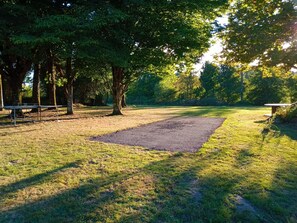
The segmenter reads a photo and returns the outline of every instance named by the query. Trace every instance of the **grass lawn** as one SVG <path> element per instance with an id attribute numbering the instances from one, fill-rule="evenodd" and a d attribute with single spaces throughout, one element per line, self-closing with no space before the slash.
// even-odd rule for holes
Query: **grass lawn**
<path id="1" fill-rule="evenodd" d="M 123 117 L 102 116 L 111 112 L 110 108 L 79 108 L 73 117 L 61 116 L 58 121 L 19 124 L 15 127 L 7 124 L 0 126 L 0 222 L 171 222 L 297 222 L 297 125 L 285 125 L 275 126 L 273 132 L 262 132 L 265 125 L 263 114 L 269 113 L 269 108 L 244 107 L 147 107 L 145 108 L 128 108 Z M 223 117 L 228 118 L 197 153 L 174 153 L 159 151 L 149 151 L 144 148 L 116 145 L 90 141 L 89 137 L 96 136 L 169 118 L 174 116 L 194 116 Z"/>

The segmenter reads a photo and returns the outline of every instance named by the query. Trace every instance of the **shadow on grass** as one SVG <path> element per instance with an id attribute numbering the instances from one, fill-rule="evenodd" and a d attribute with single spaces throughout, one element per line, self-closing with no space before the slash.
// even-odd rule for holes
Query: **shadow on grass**
<path id="1" fill-rule="evenodd" d="M 231 175 L 226 177 L 214 176 L 207 179 L 207 186 L 200 190 L 201 185 L 196 173 L 203 169 L 203 165 L 197 165 L 193 166 L 189 169 L 183 169 L 179 167 L 181 161 L 179 156 L 173 156 L 168 159 L 152 163 L 132 173 L 117 172 L 108 176 L 90 180 L 86 183 L 78 187 L 41 200 L 27 203 L 0 213 L 0 221 L 21 222 L 124 222 L 195 222 L 199 219 L 205 219 L 213 214 L 215 219 L 217 211 L 224 209 L 226 198 L 235 183 L 234 179 L 230 180 Z M 46 180 L 50 180 L 50 174 L 60 170 L 57 169 L 52 171 L 9 185 L 2 189 L 2 197 L 13 192 Z M 134 196 L 134 193 L 128 195 L 129 188 L 138 183 L 137 177 L 148 176 L 153 178 L 153 187 L 143 196 Z M 210 204 L 202 200 L 204 196 L 210 196 L 211 191 L 211 199 L 216 200 Z M 123 210 L 133 210 L 128 213 L 122 213 L 116 209 L 123 206 Z M 125 184 L 131 179 L 133 180 L 131 184 Z M 222 191 L 222 186 L 226 189 Z M 149 188 L 139 188 L 145 190 Z M 203 209 L 199 210 L 200 205 Z M 210 210 L 211 214 L 207 215 Z M 143 178 L 139 178 L 141 182 Z M 67 168 L 66 166 L 60 169 Z"/>
<path id="2" fill-rule="evenodd" d="M 76 161 L 78 162 L 73 162 L 55 169 L 39 174 L 33 176 L 8 185 L 2 186 L 0 186 L 0 199 L 2 199 L 8 196 L 8 195 L 17 191 L 33 185 L 36 185 L 43 182 L 48 180 L 52 178 L 52 175 L 60 171 L 70 168 L 77 167 L 78 164 L 79 166 L 80 161 Z"/>
<path id="3" fill-rule="evenodd" d="M 293 123 L 295 124 L 278 124 L 276 125 L 280 132 L 280 136 L 288 136 L 289 138 L 293 140 L 297 140 L 297 123 Z"/>
<path id="4" fill-rule="evenodd" d="M 33 129 L 29 130 L 24 130 L 26 131 L 23 130 L 19 131 L 15 131 L 1 132 L 0 135 L 1 136 L 13 135 L 18 134 L 32 132 L 36 131 L 38 129 Z M 6 129 L 1 127 L 0 126 L 0 130 L 2 129 Z"/>
<path id="5" fill-rule="evenodd" d="M 279 166 L 276 170 L 272 181 L 271 186 L 267 187 L 259 186 L 257 190 L 247 193 L 247 198 L 255 204 L 259 209 L 261 215 L 265 217 L 266 222 L 297 222 L 297 199 L 296 201 L 297 193 L 297 169 L 296 162 L 284 162 L 279 164 Z M 252 187 L 256 188 L 255 185 Z"/>
<path id="6" fill-rule="evenodd" d="M 279 123 L 277 124 L 272 124 L 271 126 L 267 127 L 265 127 L 262 131 L 262 135 L 263 141 L 268 138 L 269 140 L 269 137 L 273 137 L 277 138 L 282 136 L 286 136 L 290 138 L 292 140 L 297 140 L 297 123 Z"/>
<path id="7" fill-rule="evenodd" d="M 82 107 L 84 108 L 79 108 L 74 110 L 75 115 L 67 115 L 65 110 L 58 110 L 60 111 L 52 110 L 48 110 L 46 109 L 42 111 L 41 115 L 41 119 L 39 121 L 39 117 L 37 117 L 37 113 L 33 112 L 34 113 L 30 112 L 23 113 L 26 115 L 22 118 L 18 118 L 17 123 L 17 125 L 22 125 L 30 123 L 48 122 L 55 121 L 75 120 L 82 119 L 98 117 L 103 117 L 111 113 L 111 107 Z M 13 126 L 14 124 L 12 120 L 10 115 L 1 116 L 0 117 L 0 127 L 7 126 Z"/>
<path id="8" fill-rule="evenodd" d="M 213 164 L 209 157 L 201 158 L 198 163 L 194 162 L 188 165 L 184 164 L 183 154 L 178 154 L 167 159 L 151 163 L 130 173 L 124 172 L 116 172 L 109 175 L 91 179 L 79 186 L 38 201 L 29 202 L 0 213 L 0 222 L 118 222 L 234 222 L 235 208 L 229 198 L 241 191 L 238 185 L 245 180 L 244 175 L 236 174 L 227 170 L 222 173 L 201 174 L 205 169 Z M 286 216 L 294 215 L 297 203 L 292 200 L 296 198 L 296 187 L 297 179 L 295 173 L 288 169 L 293 167 L 297 174 L 296 165 L 292 163 L 279 169 L 275 176 L 275 191 L 264 200 L 255 196 L 254 203 L 264 206 L 263 215 L 276 216 L 279 222 L 285 221 L 284 217 L 278 215 L 278 209 L 269 209 L 271 204 L 282 202 L 279 207 L 288 209 Z M 63 167 L 7 186 L 1 189 L 3 195 L 37 184 L 42 181 L 51 180 L 50 175 L 69 166 L 80 168 L 75 162 Z M 250 157 L 247 151 L 238 154 L 239 163 L 241 166 L 245 156 Z M 237 216 L 236 222 L 250 222 L 249 216 Z M 284 187 L 281 180 L 285 178 L 290 182 Z M 151 183 L 144 184 L 146 177 L 152 178 Z M 266 222 L 259 219 L 252 219 L 256 222 Z M 292 202 L 285 202 L 289 197 Z M 291 175 L 286 174 L 288 170 Z M 274 195 L 280 193 L 278 197 Z"/>

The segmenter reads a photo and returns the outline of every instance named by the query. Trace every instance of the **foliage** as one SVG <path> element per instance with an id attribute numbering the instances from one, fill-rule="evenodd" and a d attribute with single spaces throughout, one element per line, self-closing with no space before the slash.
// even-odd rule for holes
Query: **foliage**
<path id="1" fill-rule="evenodd" d="M 176 86 L 178 92 L 178 96 L 179 100 L 184 100 L 186 101 L 196 99 L 200 97 L 200 89 L 201 85 L 200 84 L 199 77 L 192 73 L 192 67 L 189 65 L 184 67 L 180 67 L 180 71 L 177 74 L 178 78 Z"/>
<path id="2" fill-rule="evenodd" d="M 275 120 L 280 120 L 282 122 L 296 122 L 297 120 L 297 105 L 296 103 L 291 106 L 282 107 L 278 109 L 278 110 L 273 118 Z"/>
<path id="3" fill-rule="evenodd" d="M 288 89 L 288 96 L 290 101 L 292 102 L 296 102 L 297 100 L 297 76 L 296 72 L 295 75 L 293 72 L 293 75 L 285 80 L 286 81 L 286 85 Z"/>
<path id="4" fill-rule="evenodd" d="M 204 97 L 214 97 L 215 95 L 215 91 L 217 87 L 217 80 L 219 73 L 219 68 L 215 65 L 208 62 L 206 62 L 200 75 L 200 79 L 201 85 L 204 91 L 203 96 Z"/>
<path id="5" fill-rule="evenodd" d="M 240 80 L 240 76 L 235 73 L 235 69 L 225 65 L 221 65 L 220 67 L 219 74 L 217 77 L 217 81 L 216 96 L 217 97 L 219 101 L 224 102 L 228 104 L 233 104 L 237 102 L 239 100 L 240 96 L 241 85 Z"/>
<path id="6" fill-rule="evenodd" d="M 174 74 L 170 74 L 162 78 L 162 79 L 155 87 L 154 92 L 155 90 L 155 95 L 157 95 L 156 100 L 157 103 L 164 103 L 173 102 L 177 100 L 178 94 L 177 96 L 178 90 L 177 92 L 176 84 L 178 80 L 178 77 Z"/>
<path id="7" fill-rule="evenodd" d="M 127 93 L 127 100 L 129 103 L 142 104 L 152 104 L 156 103 L 158 96 L 155 91 L 157 85 L 158 85 L 162 78 L 156 75 L 148 73 L 149 74 L 144 74 L 140 76 L 138 80 L 131 84 Z"/>
<path id="8" fill-rule="evenodd" d="M 295 67 L 296 69 L 297 59 L 297 34 L 296 30 L 297 10 L 294 0 L 285 1 L 281 0 L 257 0 L 253 1 L 245 0 L 242 1 L 236 1 L 231 7 L 229 15 L 229 23 L 222 36 L 224 37 L 225 47 L 224 53 L 227 62 L 248 64 L 256 60 L 262 65 L 269 67 L 280 66 L 288 70 Z"/>
<path id="9" fill-rule="evenodd" d="M 273 76 L 267 77 L 263 76 L 261 71 L 258 71 L 254 72 L 249 72 L 248 77 L 248 82 L 246 85 L 247 90 L 246 95 L 247 100 L 251 103 L 257 105 L 262 105 L 266 103 L 274 103 L 285 102 L 287 93 L 285 85 L 285 80 L 280 77 Z"/>

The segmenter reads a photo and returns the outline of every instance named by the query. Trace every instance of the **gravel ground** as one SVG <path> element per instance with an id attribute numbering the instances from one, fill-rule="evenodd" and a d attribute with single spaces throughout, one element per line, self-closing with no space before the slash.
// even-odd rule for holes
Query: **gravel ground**
<path id="1" fill-rule="evenodd" d="M 188 152 L 196 152 L 209 138 L 217 128 L 221 126 L 225 119 L 221 118 L 192 117 L 191 117 L 179 117 L 149 124 L 135 128 L 120 131 L 105 135 L 91 138 L 92 140 L 110 143 L 134 146 L 142 146 L 149 149 L 173 151 Z"/>

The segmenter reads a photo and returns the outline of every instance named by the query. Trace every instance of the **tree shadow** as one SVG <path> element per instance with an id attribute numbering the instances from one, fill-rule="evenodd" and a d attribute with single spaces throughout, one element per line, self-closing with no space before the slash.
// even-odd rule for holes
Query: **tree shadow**
<path id="1" fill-rule="evenodd" d="M 36 131 L 38 129 L 33 129 L 29 130 L 25 130 L 17 131 L 12 131 L 2 132 L 1 131 L 0 136 L 4 136 L 18 134 L 32 132 Z M 0 129 L 2 129 L 1 127 Z"/>
<path id="2" fill-rule="evenodd" d="M 113 222 L 197 222 L 207 220 L 212 215 L 214 222 L 221 213 L 220 210 L 225 210 L 226 200 L 233 187 L 233 186 L 242 179 L 231 177 L 232 173 L 224 176 L 216 175 L 208 176 L 202 185 L 200 183 L 197 174 L 211 163 L 206 162 L 184 168 L 178 166 L 183 163 L 183 155 L 178 154 L 172 156 L 167 159 L 151 163 L 146 166 L 131 173 L 117 172 L 110 175 L 91 179 L 85 183 L 77 187 L 46 198 L 31 202 L 27 202 L 17 207 L 14 207 L 0 213 L 0 219 L 5 221 L 16 222 L 104 222 L 108 221 Z M 67 166 L 8 185 L 0 189 L 3 190 L 2 196 L 5 196 L 23 188 L 37 184 L 42 181 L 49 180 L 51 174 L 62 169 L 75 164 L 69 164 Z M 143 197 L 139 196 L 135 197 L 133 190 L 131 196 L 127 195 L 127 191 L 134 188 L 133 184 L 137 182 L 137 177 L 148 176 L 153 179 L 153 187 Z M 117 213 L 117 205 L 122 206 L 126 205 L 135 210 L 127 214 Z M 130 184 L 126 184 L 130 179 L 135 180 Z M 144 205 L 137 205 L 139 201 Z M 210 204 L 208 200 L 213 200 Z"/>
<path id="3" fill-rule="evenodd" d="M 227 169 L 220 173 L 213 171 L 204 174 L 204 170 L 211 166 L 216 159 L 214 155 L 202 157 L 196 154 L 182 154 L 178 153 L 163 160 L 150 163 L 143 167 L 129 172 L 121 171 L 87 180 L 76 187 L 36 201 L 27 202 L 19 206 L 0 212 L 0 221 L 21 222 L 147 222 L 232 222 L 236 214 L 234 205 L 231 198 L 237 193 L 241 193 L 240 183 L 245 180 L 245 176 L 231 171 Z M 68 166 L 81 167 L 74 162 L 63 167 L 0 188 L 4 191 L 1 195 L 6 196 L 24 188 L 51 179 L 50 175 Z M 281 182 L 277 183 L 276 190 L 282 194 L 286 194 L 285 198 L 280 197 L 276 199 L 282 199 L 284 208 L 288 208 L 293 214 L 296 209 L 297 202 L 293 202 L 297 195 L 296 186 L 297 178 L 295 175 L 286 179 L 292 182 L 285 189 L 281 188 Z M 244 150 L 238 153 L 236 165 L 251 165 L 251 154 Z M 290 167 L 297 171 L 296 166 L 292 163 L 287 166 L 279 169 L 275 179 L 287 172 Z M 234 219 L 239 222 L 249 222 L 249 215 Z M 291 204 L 287 203 L 284 199 L 292 197 Z M 271 200 L 263 200 L 263 205 L 267 205 Z M 261 218 L 254 220 L 258 222 L 263 222 Z M 269 213 L 269 209 L 264 209 L 265 213 Z M 277 198 L 272 197 L 272 202 Z M 273 214 L 278 213 L 275 209 Z M 279 220 L 284 220 L 280 216 Z"/>
<path id="4" fill-rule="evenodd" d="M 297 123 L 275 123 L 271 125 L 270 124 L 268 128 L 267 125 L 262 131 L 262 141 L 266 140 L 264 139 L 269 139 L 269 137 L 280 138 L 278 137 L 286 136 L 290 138 L 292 140 L 297 140 Z"/>
<path id="5" fill-rule="evenodd" d="M 39 184 L 52 178 L 52 175 L 60 171 L 70 168 L 74 168 L 78 166 L 80 162 L 81 161 L 75 161 L 77 162 L 72 162 L 65 165 L 46 172 L 39 174 L 33 176 L 7 185 L 1 186 L 0 187 L 0 200 L 1 200 L 13 193 L 30 186 Z"/>
<path id="6" fill-rule="evenodd" d="M 270 187 L 263 188 L 263 189 L 256 192 L 248 195 L 249 199 L 259 207 L 261 208 L 262 213 L 266 218 L 270 222 L 297 222 L 297 167 L 296 162 L 284 162 L 279 163 L 279 168 L 275 171 L 273 180 Z"/>
<path id="7" fill-rule="evenodd" d="M 285 124 L 276 124 L 276 125 L 280 132 L 280 136 L 287 136 L 291 139 L 293 140 L 297 140 L 297 123 L 289 123 Z"/>

